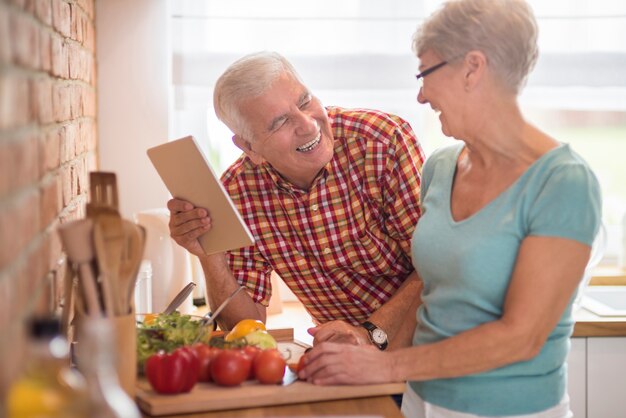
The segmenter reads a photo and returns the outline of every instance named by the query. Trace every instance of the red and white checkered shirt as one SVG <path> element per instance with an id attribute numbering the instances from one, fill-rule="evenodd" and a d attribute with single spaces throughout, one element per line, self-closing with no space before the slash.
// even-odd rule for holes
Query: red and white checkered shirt
<path id="1" fill-rule="evenodd" d="M 332 320 L 343 320 L 355 324 L 361 323 L 390 298 L 413 269 L 411 262 L 410 240 L 420 214 L 420 177 L 424 154 L 409 124 L 401 118 L 378 111 L 327 107 L 335 141 L 333 157 L 316 178 L 308 191 L 297 188 L 279 175 L 269 164 L 254 165 L 244 154 L 224 172 L 222 181 L 255 238 L 255 245 L 229 253 L 229 264 L 237 280 L 248 288 L 254 300 L 267 306 L 271 295 L 270 276 L 272 269 L 278 274 L 304 305 L 315 321 L 322 323 Z"/>

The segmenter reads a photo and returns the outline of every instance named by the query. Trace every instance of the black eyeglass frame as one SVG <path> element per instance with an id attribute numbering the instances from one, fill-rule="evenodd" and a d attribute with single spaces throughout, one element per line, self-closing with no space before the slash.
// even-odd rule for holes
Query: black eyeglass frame
<path id="1" fill-rule="evenodd" d="M 422 79 L 435 71 L 449 63 L 445 60 L 428 68 L 416 75 L 416 79 L 418 80 Z"/>

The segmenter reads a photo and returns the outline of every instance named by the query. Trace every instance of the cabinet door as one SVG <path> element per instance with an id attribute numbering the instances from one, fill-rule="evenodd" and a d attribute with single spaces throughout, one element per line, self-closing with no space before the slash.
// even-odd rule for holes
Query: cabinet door
<path id="1" fill-rule="evenodd" d="M 573 413 L 575 418 L 587 418 L 586 410 L 587 406 L 587 357 L 586 350 L 587 338 L 571 338 L 571 348 L 567 359 L 568 367 L 568 392 L 570 400 L 570 408 Z"/>
<path id="2" fill-rule="evenodd" d="M 596 337 L 587 339 L 587 380 L 588 384 L 587 411 L 587 418 L 624 418 L 626 414 L 626 337 Z"/>

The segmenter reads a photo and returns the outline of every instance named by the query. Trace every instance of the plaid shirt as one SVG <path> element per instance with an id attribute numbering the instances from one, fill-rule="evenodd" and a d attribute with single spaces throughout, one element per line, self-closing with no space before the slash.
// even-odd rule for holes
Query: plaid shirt
<path id="1" fill-rule="evenodd" d="M 302 190 L 289 183 L 268 164 L 254 165 L 244 154 L 224 172 L 222 181 L 255 238 L 255 245 L 229 252 L 229 265 L 240 284 L 247 286 L 255 301 L 267 306 L 271 295 L 270 275 L 273 269 L 301 301 L 316 322 L 323 323 L 332 320 L 344 320 L 354 324 L 361 323 L 390 298 L 413 269 L 411 262 L 410 241 L 420 214 L 420 176 L 424 154 L 409 124 L 397 116 L 369 110 L 327 107 L 335 141 L 333 157 L 315 179 L 309 191 Z"/>

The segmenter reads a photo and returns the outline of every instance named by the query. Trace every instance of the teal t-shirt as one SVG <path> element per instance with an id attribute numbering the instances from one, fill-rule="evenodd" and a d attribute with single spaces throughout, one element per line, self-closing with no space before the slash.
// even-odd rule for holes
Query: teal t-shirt
<path id="1" fill-rule="evenodd" d="M 412 243 L 413 262 L 424 283 L 422 296 L 423 304 L 417 311 L 418 324 L 413 339 L 413 345 L 433 343 L 500 318 L 506 293 L 521 243 L 526 236 L 550 236 L 567 238 L 591 245 L 599 228 L 601 213 L 600 189 L 596 178 L 585 162 L 565 144 L 550 151 L 537 160 L 509 188 L 471 217 L 458 222 L 454 221 L 450 209 L 450 198 L 457 159 L 463 148 L 463 143 L 437 150 L 427 161 L 423 170 L 422 195 L 423 213 L 414 232 Z M 569 338 L 573 328 L 572 299 L 567 308 L 539 354 L 531 360 L 516 363 L 486 372 L 457 378 L 410 382 L 410 387 L 426 401 L 452 410 L 487 416 L 529 414 L 547 409 L 558 404 L 566 391 L 566 358 L 569 348 Z"/>

